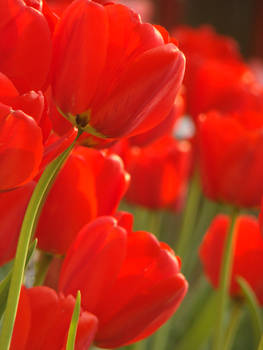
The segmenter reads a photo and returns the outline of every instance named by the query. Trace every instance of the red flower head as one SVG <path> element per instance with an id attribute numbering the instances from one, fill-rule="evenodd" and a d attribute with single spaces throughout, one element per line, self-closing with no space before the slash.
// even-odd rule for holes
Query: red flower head
<path id="1" fill-rule="evenodd" d="M 55 102 L 65 116 L 84 130 L 105 137 L 116 138 L 138 134 L 148 130 L 161 122 L 171 109 L 183 78 L 185 61 L 183 55 L 169 37 L 151 25 L 141 23 L 140 17 L 127 7 L 117 4 L 108 4 L 104 5 L 88 0 L 75 0 L 64 12 L 61 20 L 56 29 L 54 37 L 54 53 L 52 83 Z"/>
<path id="2" fill-rule="evenodd" d="M 66 294 L 76 294 L 78 289 L 81 291 L 83 308 L 95 314 L 99 321 L 99 328 L 94 342 L 100 347 L 115 348 L 145 338 L 158 329 L 177 309 L 187 290 L 187 282 L 179 272 L 180 268 L 180 261 L 166 244 L 160 243 L 154 236 L 147 232 L 128 232 L 112 217 L 101 217 L 83 228 L 69 250 L 64 261 L 60 277 L 59 290 Z M 127 229 L 130 225 L 125 225 Z"/>
<path id="3" fill-rule="evenodd" d="M 4 0 L 0 0 L 0 71 L 7 75 L 14 83 L 20 93 L 26 92 L 32 90 L 42 89 L 47 82 L 48 74 L 50 69 L 52 44 L 51 37 L 51 31 L 54 26 L 54 21 L 53 14 L 47 10 L 47 6 L 42 0 L 30 1 L 12 0 L 8 1 Z"/>
<path id="4" fill-rule="evenodd" d="M 208 60 L 214 59 L 218 59 L 222 61 L 236 61 L 241 59 L 241 56 L 239 52 L 237 43 L 232 38 L 216 33 L 212 27 L 208 25 L 204 25 L 197 28 L 193 28 L 185 26 L 180 26 L 174 29 L 172 33 L 177 38 L 179 47 L 180 47 L 186 56 L 187 64 L 185 78 L 185 82 L 188 87 L 191 76 L 195 74 L 199 67 Z"/>
<path id="5" fill-rule="evenodd" d="M 0 266 L 7 262 L 14 257 L 15 253 L 21 225 L 23 220 L 24 214 L 29 200 L 34 189 L 35 183 L 31 181 L 25 185 L 15 190 L 1 193 L 0 198 Z"/>
<path id="6" fill-rule="evenodd" d="M 234 251 L 233 256 L 233 264 L 230 289 L 231 296 L 238 296 L 240 293 L 240 288 L 236 280 L 236 277 L 241 276 L 248 282 L 258 298 L 259 302 L 263 305 L 263 282 L 262 278 L 263 272 L 263 239 L 260 233 L 258 223 L 255 218 L 248 216 L 240 216 L 237 221 L 234 235 L 234 243 L 233 247 Z M 212 284 L 216 289 L 219 285 L 220 270 L 222 265 L 223 249 L 229 226 L 229 217 L 222 215 L 218 215 L 213 221 L 204 238 L 200 248 L 200 256 L 204 269 L 205 273 Z"/>
<path id="7" fill-rule="evenodd" d="M 37 232 L 37 236 L 39 240 L 39 246 L 41 249 L 59 254 L 65 254 L 68 248 L 83 225 L 89 222 L 97 216 L 114 214 L 120 201 L 126 190 L 129 182 L 129 176 L 124 169 L 121 159 L 115 155 L 108 155 L 101 151 L 79 147 L 71 155 L 58 176 L 48 196 L 42 211 L 39 222 Z"/>
<path id="8" fill-rule="evenodd" d="M 202 94 L 203 90 L 213 93 L 213 90 L 202 85 L 197 85 L 201 82 L 196 80 L 196 79 L 200 69 L 205 68 L 209 65 L 210 61 L 217 60 L 222 64 L 227 63 L 234 65 L 235 64 L 241 62 L 241 56 L 238 49 L 237 43 L 232 38 L 220 35 L 215 32 L 213 28 L 207 25 L 205 25 L 195 29 L 190 27 L 184 26 L 176 28 L 172 33 L 178 39 L 178 45 L 185 55 L 187 63 L 184 81 L 184 85 L 186 86 L 186 94 L 187 106 L 191 115 L 196 116 L 194 108 L 192 105 L 195 101 L 197 104 L 200 97 L 202 102 L 203 100 Z M 221 77 L 225 74 L 224 70 L 220 69 Z M 206 112 L 202 110 L 201 112 Z"/>
<path id="9" fill-rule="evenodd" d="M 200 116 L 199 125 L 199 142 L 200 164 L 201 175 L 204 192 L 210 198 L 214 200 L 227 202 L 238 206 L 249 207 L 260 206 L 261 198 L 263 194 L 263 165 L 262 161 L 263 153 L 263 135 L 262 130 L 263 124 L 262 113 L 258 112 L 249 111 L 238 114 L 221 114 L 216 112 L 212 112 Z"/>
<path id="10" fill-rule="evenodd" d="M 191 151 L 190 144 L 186 142 L 179 142 L 172 138 L 167 136 L 144 148 L 132 147 L 125 152 L 124 157 L 127 170 L 131 176 L 131 182 L 125 197 L 127 201 L 154 209 L 163 208 L 180 209 L 183 201 L 186 189 L 191 160 Z"/>
<path id="11" fill-rule="evenodd" d="M 76 135 L 76 130 L 72 129 L 69 133 L 63 136 L 59 141 L 51 142 L 49 137 L 51 129 L 51 125 L 48 116 L 48 109 L 47 102 L 41 91 L 31 91 L 21 94 L 17 90 L 9 78 L 0 72 L 0 169 L 0 192 L 10 190 L 23 185 L 33 179 L 44 166 L 61 152 L 72 142 Z"/>
<path id="12" fill-rule="evenodd" d="M 162 122 L 155 127 L 144 133 L 137 135 L 133 137 L 129 138 L 129 143 L 132 145 L 142 147 L 146 146 L 152 143 L 158 139 L 167 135 L 171 135 L 175 127 L 177 120 L 183 115 L 184 111 L 184 105 L 185 107 L 184 100 L 182 94 L 177 96 L 177 97 L 173 106 L 171 110 L 168 114 L 162 121 Z"/>
<path id="13" fill-rule="evenodd" d="M 216 109 L 226 113 L 239 112 L 243 111 L 245 109 L 252 109 L 256 111 L 260 108 L 262 109 L 263 89 L 258 83 L 250 68 L 241 62 L 232 62 L 216 60 L 210 60 L 200 67 L 191 85 L 190 91 L 188 88 L 188 106 L 190 114 L 196 119 L 200 113 L 205 113 L 213 109 Z"/>
<path id="14" fill-rule="evenodd" d="M 74 308 L 75 300 L 72 296 L 65 297 L 62 295 L 57 295 L 55 291 L 47 287 L 38 287 L 27 289 L 23 287 L 21 291 L 19 304 L 11 344 L 10 350 L 65 350 L 70 322 Z M 78 326 L 75 346 L 74 350 L 87 350 L 92 342 L 97 329 L 97 318 L 93 315 L 87 312 L 81 310 Z"/>
<path id="15" fill-rule="evenodd" d="M 41 130 L 33 118 L 24 113 L 20 110 L 14 110 L 10 107 L 0 102 L 0 165 L 1 169 L 0 174 L 0 192 L 12 189 L 22 185 L 34 178 L 38 172 L 43 153 L 42 134 Z"/>

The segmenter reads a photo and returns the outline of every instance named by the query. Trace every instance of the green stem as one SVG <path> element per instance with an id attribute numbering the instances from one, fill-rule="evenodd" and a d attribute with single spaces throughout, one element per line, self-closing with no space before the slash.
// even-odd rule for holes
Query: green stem
<path id="1" fill-rule="evenodd" d="M 242 315 L 243 313 L 242 304 L 235 302 L 232 309 L 230 321 L 228 326 L 224 344 L 223 349 L 224 350 L 229 350 L 232 348 L 236 333 L 241 320 Z"/>
<path id="2" fill-rule="evenodd" d="M 161 232 L 162 220 L 163 212 L 159 210 L 157 211 L 155 211 L 151 210 L 149 218 L 148 227 L 149 225 L 149 232 L 153 233 L 159 240 L 160 238 Z"/>
<path id="3" fill-rule="evenodd" d="M 184 273 L 188 278 L 191 277 L 191 274 L 196 265 L 197 262 L 199 262 L 198 255 L 198 250 L 200 243 L 212 220 L 215 216 L 218 210 L 219 204 L 211 201 L 204 197 L 197 224 L 193 232 L 192 241 L 192 250 L 184 264 Z"/>
<path id="4" fill-rule="evenodd" d="M 223 337 L 224 323 L 224 316 L 227 303 L 228 299 L 228 294 L 230 283 L 232 267 L 233 253 L 234 232 L 236 220 L 238 212 L 237 208 L 233 208 L 233 212 L 231 216 L 231 221 L 229 229 L 224 246 L 223 256 L 221 269 L 220 274 L 220 283 L 218 293 L 218 303 L 217 318 L 215 326 L 215 334 L 213 346 L 213 350 L 222 350 Z"/>
<path id="5" fill-rule="evenodd" d="M 61 154 L 46 167 L 37 184 L 29 202 L 22 225 L 18 242 L 16 254 L 12 271 L 12 275 L 8 297 L 6 310 L 5 310 L 1 332 L 0 337 L 0 350 L 9 350 L 16 314 L 22 282 L 23 281 L 26 258 L 30 240 L 31 240 L 34 234 L 35 230 L 41 210 L 47 195 L 59 171 L 73 148 L 80 133 L 78 135 L 74 142 Z"/>
<path id="6" fill-rule="evenodd" d="M 167 344 L 167 342 L 169 335 L 171 327 L 171 324 L 172 320 L 169 320 L 157 331 L 153 338 L 153 342 L 152 349 L 150 350 L 158 350 L 165 349 Z"/>
<path id="7" fill-rule="evenodd" d="M 257 350 L 263 350 L 263 336 L 262 334 L 259 345 Z"/>
<path id="8" fill-rule="evenodd" d="M 174 348 L 177 350 L 182 350 L 199 349 L 203 345 L 210 335 L 213 329 L 216 316 L 214 310 L 216 306 L 217 299 L 214 293 L 208 299 L 202 310 L 199 314 L 190 328 L 184 335 L 182 341 Z"/>
<path id="9" fill-rule="evenodd" d="M 50 264 L 53 258 L 54 257 L 50 254 L 44 252 L 40 252 L 40 255 L 38 260 L 36 264 L 36 271 L 35 275 L 34 286 L 38 286 L 42 285 L 44 281 Z"/>
<path id="10" fill-rule="evenodd" d="M 147 349 L 148 341 L 148 339 L 144 339 L 140 341 L 133 344 L 132 349 L 133 350 L 143 350 Z"/>
<path id="11" fill-rule="evenodd" d="M 81 296 L 80 291 L 78 291 L 77 295 L 74 309 L 69 329 L 67 341 L 66 350 L 74 350 L 75 348 L 75 343 L 77 331 L 78 323 L 80 314 Z"/>
<path id="12" fill-rule="evenodd" d="M 189 249 L 189 242 L 191 238 L 196 222 L 201 192 L 199 182 L 198 174 L 196 173 L 193 178 L 190 187 L 186 207 L 184 213 L 181 231 L 180 233 L 179 240 L 175 249 L 176 254 L 182 258 L 182 262 L 186 258 L 188 247 Z"/>
<path id="13" fill-rule="evenodd" d="M 259 342 L 261 335 L 263 331 L 263 324 L 261 316 L 260 307 L 256 296 L 254 292 L 250 286 L 245 279 L 239 276 L 238 278 L 237 276 L 237 281 L 239 284 L 244 294 L 249 311 L 253 326 L 256 341 L 256 345 Z"/>

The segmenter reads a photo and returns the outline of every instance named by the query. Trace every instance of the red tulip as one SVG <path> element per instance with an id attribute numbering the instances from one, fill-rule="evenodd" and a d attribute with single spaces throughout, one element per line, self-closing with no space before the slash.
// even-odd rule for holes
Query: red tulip
<path id="1" fill-rule="evenodd" d="M 62 293 L 75 295 L 78 289 L 81 291 L 83 308 L 95 314 L 99 321 L 99 327 L 95 340 L 96 346 L 108 348 L 115 348 L 147 337 L 159 328 L 177 309 L 187 290 L 187 282 L 179 272 L 180 268 L 180 261 L 166 244 L 160 243 L 154 236 L 147 232 L 128 232 L 112 217 L 100 217 L 83 228 L 68 251 L 62 267 L 59 284 L 59 289 Z"/>
<path id="2" fill-rule="evenodd" d="M 42 1 L 0 0 L 0 71 L 7 75 L 14 83 L 21 94 L 28 91 L 41 89 L 46 84 L 50 68 L 52 44 L 51 37 L 51 31 L 49 25 L 51 25 L 51 14 L 48 15 L 44 10 L 47 17 L 43 14 Z"/>
<path id="3" fill-rule="evenodd" d="M 9 190 L 21 186 L 34 178 L 37 174 L 42 157 L 43 150 L 42 139 L 42 133 L 40 128 L 37 124 L 34 119 L 19 110 L 14 110 L 10 107 L 1 103 L 0 104 L 0 176 L 0 191 Z"/>
<path id="4" fill-rule="evenodd" d="M 51 161 L 67 148 L 73 141 L 77 134 L 77 129 L 72 129 L 59 139 L 54 139 L 54 135 L 50 137 L 51 123 L 48 116 L 48 109 L 47 102 L 41 91 L 36 92 L 32 91 L 20 95 L 11 81 L 4 75 L 0 72 L 0 169 L 0 191 L 6 191 L 21 186 L 31 180 Z"/>
<path id="5" fill-rule="evenodd" d="M 238 217 L 234 235 L 233 256 L 233 263 L 231 279 L 230 292 L 232 296 L 239 296 L 241 291 L 236 279 L 239 275 L 242 277 L 248 282 L 258 298 L 259 302 L 263 305 L 263 282 L 262 278 L 263 272 L 263 239 L 260 234 L 258 222 L 255 218 L 243 215 Z M 219 285 L 219 280 L 220 270 L 222 265 L 223 249 L 229 226 L 229 217 L 222 215 L 218 215 L 213 221 L 204 238 L 200 248 L 200 257 L 202 261 L 205 273 L 209 280 L 216 289 Z"/>
<path id="6" fill-rule="evenodd" d="M 218 88 L 221 87 L 216 81 L 213 88 L 207 86 L 201 82 L 201 80 L 196 78 L 200 69 L 206 69 L 210 62 L 216 60 L 223 66 L 219 72 L 219 79 L 226 80 L 224 85 L 226 89 L 229 82 L 225 76 L 232 73 L 224 70 L 224 64 L 229 63 L 235 71 L 235 64 L 240 64 L 241 60 L 241 56 L 239 52 L 237 44 L 232 38 L 217 34 L 212 27 L 205 25 L 198 28 L 193 28 L 185 26 L 178 26 L 172 33 L 177 38 L 179 47 L 185 54 L 187 63 L 184 81 L 186 89 L 186 105 L 191 115 L 197 118 L 197 113 L 195 104 L 200 104 L 206 100 L 203 96 L 203 91 L 212 94 L 218 92 Z M 211 78 L 209 74 L 208 78 L 212 79 L 213 75 L 211 71 Z M 201 110 L 201 112 L 205 112 L 208 110 Z"/>
<path id="7" fill-rule="evenodd" d="M 170 39 L 151 25 L 141 23 L 140 17 L 127 7 L 117 4 L 102 5 L 89 0 L 75 0 L 64 12 L 61 20 L 56 29 L 54 39 L 54 53 L 52 83 L 55 102 L 65 116 L 88 132 L 91 131 L 104 137 L 117 138 L 124 136 L 131 136 L 146 131 L 161 122 L 171 109 L 182 81 L 184 70 L 184 56 Z"/>
<path id="8" fill-rule="evenodd" d="M 214 59 L 218 59 L 222 61 L 240 61 L 241 57 L 237 43 L 230 37 L 224 36 L 216 33 L 212 27 L 208 25 L 204 25 L 197 28 L 193 28 L 185 26 L 179 26 L 172 31 L 173 35 L 177 38 L 180 47 L 186 56 L 187 62 L 186 74 L 185 79 L 188 88 L 188 79 L 191 79 L 191 75 L 194 75 L 197 69 L 208 60 Z"/>
<path id="9" fill-rule="evenodd" d="M 225 113 L 240 112 L 252 109 L 256 111 L 259 109 L 263 109 L 262 99 L 263 95 L 263 89 L 257 82 L 255 77 L 250 69 L 244 64 L 240 62 L 228 62 L 217 60 L 211 60 L 201 66 L 195 76 L 191 84 L 191 88 L 188 92 L 188 104 L 190 113 L 195 119 L 201 113 L 205 113 L 213 109 L 217 109 Z"/>
<path id="10" fill-rule="evenodd" d="M 132 147 L 124 153 L 124 157 L 127 170 L 131 176 L 131 182 L 125 197 L 127 201 L 154 209 L 163 208 L 180 209 L 183 201 L 186 189 L 190 167 L 191 157 L 191 152 L 190 145 L 186 142 L 179 142 L 168 136 L 144 148 Z"/>
<path id="11" fill-rule="evenodd" d="M 215 112 L 211 112 L 201 116 L 199 122 L 199 141 L 200 163 L 201 177 L 204 191 L 207 196 L 214 200 L 227 202 L 238 206 L 249 207 L 260 206 L 261 198 L 263 194 L 263 166 L 262 162 L 263 152 L 263 137 L 262 130 L 263 122 L 261 113 L 249 111 L 238 114 L 222 114 Z"/>
<path id="12" fill-rule="evenodd" d="M 33 191 L 35 185 L 34 182 L 29 182 L 29 183 L 15 190 L 1 193 L 0 198 L 0 266 L 7 262 L 14 257 L 17 243 L 21 226 L 26 208 L 29 200 Z"/>
<path id="13" fill-rule="evenodd" d="M 37 287 L 29 289 L 22 288 L 20 298 L 16 320 L 10 350 L 65 350 L 66 346 L 68 331 L 74 307 L 75 301 L 72 296 L 65 297 L 62 295 L 57 295 L 55 291 L 47 287 Z M 78 326 L 75 346 L 74 350 L 87 350 L 93 340 L 97 327 L 97 318 L 93 315 L 85 311 L 81 311 Z"/>
<path id="14" fill-rule="evenodd" d="M 37 236 L 39 240 L 39 246 L 41 249 L 59 254 L 65 254 L 68 248 L 83 225 L 95 218 L 96 216 L 113 214 L 116 210 L 120 200 L 126 191 L 129 181 L 129 176 L 125 171 L 121 160 L 118 156 L 112 155 L 107 156 L 105 153 L 95 150 L 79 147 L 69 158 L 64 167 L 58 176 L 47 198 L 41 214 L 37 230 Z"/>
<path id="15" fill-rule="evenodd" d="M 168 114 L 162 121 L 160 124 L 146 132 L 133 137 L 129 138 L 129 143 L 135 146 L 144 147 L 152 143 L 158 139 L 167 135 L 171 135 L 175 126 L 177 120 L 183 115 L 184 109 L 184 100 L 182 95 L 178 95 L 174 104 L 171 110 Z"/>
<path id="16" fill-rule="evenodd" d="M 21 110 L 33 118 L 41 128 L 42 130 L 43 141 L 45 141 L 49 135 L 51 130 L 51 125 L 49 121 L 48 115 L 48 111 L 47 102 L 42 92 L 40 91 L 31 91 L 20 94 L 10 79 L 4 74 L 0 73 L 0 102 L 1 102 L 12 107 L 12 109 Z"/>

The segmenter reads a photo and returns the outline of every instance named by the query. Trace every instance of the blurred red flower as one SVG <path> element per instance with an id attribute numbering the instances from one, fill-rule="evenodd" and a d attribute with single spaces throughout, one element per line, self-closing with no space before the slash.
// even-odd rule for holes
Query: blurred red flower
<path id="1" fill-rule="evenodd" d="M 235 277 L 241 276 L 248 282 L 255 293 L 260 303 L 263 304 L 263 282 L 262 278 L 263 272 L 263 239 L 260 233 L 258 222 L 255 218 L 243 215 L 238 217 L 236 224 L 234 236 L 233 255 L 233 265 L 231 279 L 230 292 L 232 296 L 239 296 L 241 291 Z M 230 222 L 229 217 L 222 215 L 218 215 L 213 221 L 208 230 L 204 238 L 200 248 L 200 257 L 203 265 L 205 273 L 209 280 L 216 289 L 219 285 L 219 281 L 220 271 L 222 264 L 223 249 L 227 234 Z"/>
<path id="2" fill-rule="evenodd" d="M 191 162 L 191 145 L 187 142 L 178 142 L 170 136 L 167 136 L 144 148 L 134 147 L 128 147 L 123 156 L 127 170 L 131 176 L 131 182 L 125 197 L 128 202 L 154 209 L 167 208 L 180 210 L 182 206 L 187 188 L 188 178 Z"/>
<path id="3" fill-rule="evenodd" d="M 262 114 L 260 112 L 246 111 L 242 113 L 224 114 L 216 112 L 211 112 L 200 116 L 198 133 L 199 145 L 200 169 L 203 188 L 206 195 L 213 200 L 226 202 L 243 207 L 251 207 L 260 206 L 261 198 L 263 194 L 263 165 L 262 161 L 263 153 L 263 136 L 262 131 L 263 123 Z"/>

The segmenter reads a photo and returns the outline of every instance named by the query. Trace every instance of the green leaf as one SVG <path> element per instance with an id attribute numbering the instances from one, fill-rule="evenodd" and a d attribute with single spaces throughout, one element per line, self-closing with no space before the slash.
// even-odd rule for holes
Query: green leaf
<path id="1" fill-rule="evenodd" d="M 240 276 L 238 278 L 237 276 L 237 281 L 240 286 L 245 298 L 249 311 L 253 326 L 256 342 L 257 343 L 259 342 L 261 335 L 263 331 L 263 325 L 261 316 L 260 307 L 256 296 L 254 292 L 250 286 L 245 279 Z"/>
<path id="2" fill-rule="evenodd" d="M 215 325 L 215 333 L 214 337 L 213 350 L 222 350 L 224 334 L 224 320 L 225 312 L 229 297 L 228 293 L 229 293 L 230 280 L 231 276 L 233 257 L 233 247 L 235 227 L 238 212 L 238 208 L 233 208 L 232 211 L 228 233 L 224 244 L 224 248 L 223 257 L 220 274 L 220 282 L 218 292 L 218 304 L 215 311 L 217 314 Z"/>
<path id="3" fill-rule="evenodd" d="M 77 330 L 80 313 L 81 297 L 80 291 L 78 291 L 77 295 L 74 309 L 69 329 L 67 341 L 66 350 L 74 350 Z"/>

